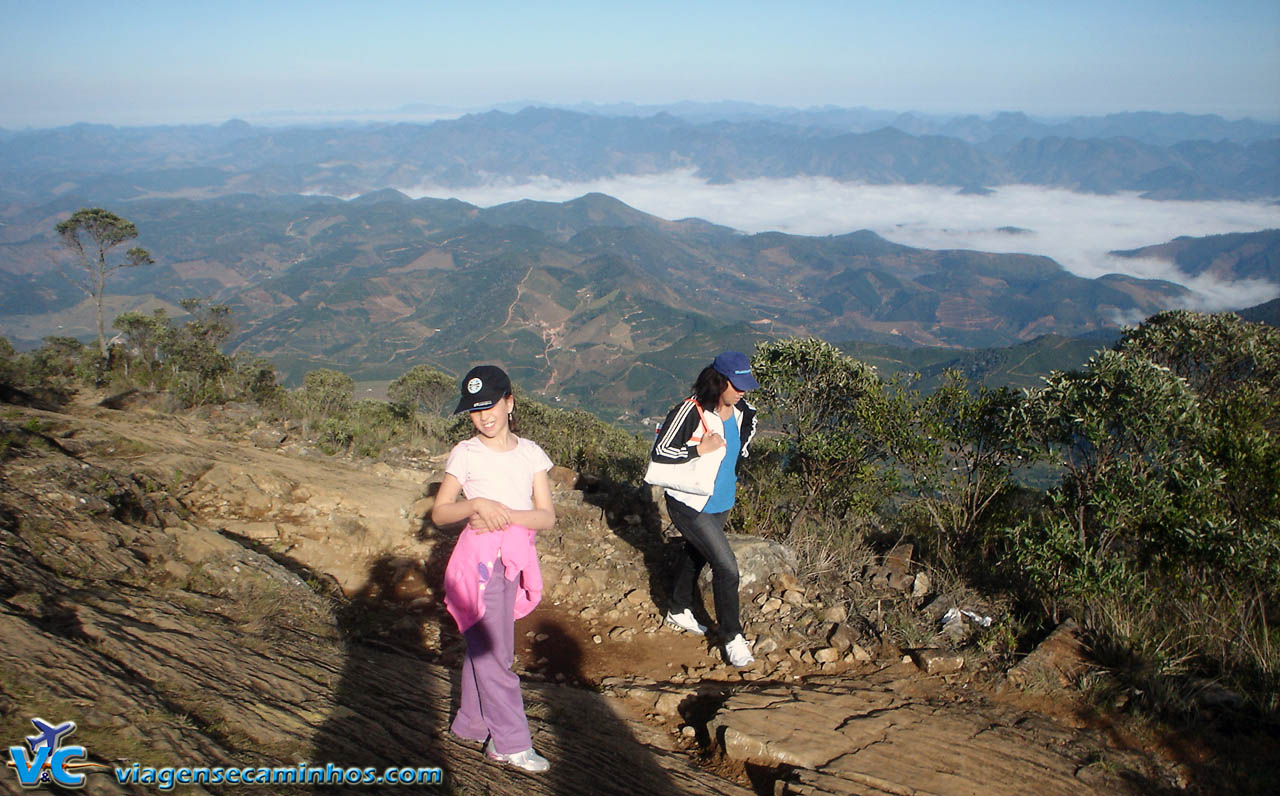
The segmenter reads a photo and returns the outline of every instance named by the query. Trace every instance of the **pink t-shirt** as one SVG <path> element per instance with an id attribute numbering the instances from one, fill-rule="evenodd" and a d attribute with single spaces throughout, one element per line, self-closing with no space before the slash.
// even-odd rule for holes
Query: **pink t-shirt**
<path id="1" fill-rule="evenodd" d="M 479 532 L 468 524 L 459 537 L 445 571 L 446 606 L 462 631 L 466 631 L 484 615 L 483 591 L 500 557 L 502 561 L 502 576 L 519 583 L 515 599 L 514 617 L 518 619 L 530 613 L 539 602 L 543 586 L 537 559 L 534 531 L 519 525 L 511 525 L 501 531 Z M 483 497 L 495 500 L 514 510 L 533 509 L 532 494 L 534 473 L 551 469 L 553 463 L 536 443 L 517 437 L 516 448 L 503 452 L 493 451 L 473 437 L 454 446 L 444 470 L 459 480 L 466 498 Z"/>
<path id="2" fill-rule="evenodd" d="M 481 497 L 496 500 L 512 510 L 528 510 L 534 508 L 532 500 L 533 477 L 536 472 L 548 470 L 554 465 L 538 444 L 518 436 L 515 449 L 503 452 L 494 451 L 474 437 L 457 444 L 452 450 L 445 465 L 445 472 L 454 476 L 459 482 L 466 500 Z"/>

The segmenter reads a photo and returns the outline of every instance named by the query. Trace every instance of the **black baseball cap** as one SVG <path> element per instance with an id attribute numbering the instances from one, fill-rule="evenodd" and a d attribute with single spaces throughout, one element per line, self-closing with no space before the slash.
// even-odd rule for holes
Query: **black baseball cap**
<path id="1" fill-rule="evenodd" d="M 464 376 L 460 384 L 461 398 L 453 413 L 474 411 L 489 408 L 512 392 L 510 378 L 501 368 L 490 365 L 481 365 L 473 368 Z"/>

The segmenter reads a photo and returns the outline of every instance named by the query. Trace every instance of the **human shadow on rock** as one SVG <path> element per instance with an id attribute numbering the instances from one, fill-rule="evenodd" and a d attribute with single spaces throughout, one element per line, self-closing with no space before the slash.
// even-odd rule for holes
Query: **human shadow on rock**
<path id="1" fill-rule="evenodd" d="M 461 658 L 462 640 L 442 603 L 443 572 L 453 545 L 453 539 L 439 536 L 425 521 L 418 533 L 420 540 L 435 540 L 426 559 L 386 554 L 371 562 L 364 584 L 340 604 L 335 614 L 345 653 L 344 668 L 332 693 L 333 711 L 314 737 L 312 762 L 381 770 L 388 767 L 444 767 L 446 784 L 453 773 L 446 760 L 459 752 L 458 742 L 447 734 L 447 724 L 457 700 L 452 674 Z M 406 793 L 405 787 L 368 788 L 361 785 L 360 793 Z M 351 786 L 314 788 L 314 793 L 353 793 Z"/>
<path id="2" fill-rule="evenodd" d="M 561 796 L 579 796 L 583 794 L 629 796 L 675 796 L 686 792 L 659 763 L 650 747 L 635 737 L 631 728 L 614 713 L 604 696 L 583 688 L 547 683 L 527 683 L 526 705 L 536 748 L 551 760 L 551 770 L 546 773 L 552 792 Z M 557 622 L 544 619 L 534 621 L 532 654 L 549 676 L 567 683 L 583 682 L 582 662 L 583 654 L 579 641 Z"/>

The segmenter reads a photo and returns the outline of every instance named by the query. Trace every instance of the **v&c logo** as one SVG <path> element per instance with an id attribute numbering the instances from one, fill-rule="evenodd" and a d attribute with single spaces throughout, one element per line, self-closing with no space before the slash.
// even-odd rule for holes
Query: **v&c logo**
<path id="1" fill-rule="evenodd" d="M 88 754 L 83 746 L 62 745 L 65 738 L 75 731 L 76 725 L 72 720 L 56 725 L 41 718 L 33 718 L 32 723 L 38 731 L 37 735 L 25 737 L 31 753 L 21 745 L 8 746 L 9 767 L 16 769 L 19 782 L 24 789 L 52 784 L 68 788 L 82 788 L 86 777 L 74 771 L 89 768 L 108 768 L 104 765 L 84 762 Z"/>
<path id="2" fill-rule="evenodd" d="M 85 747 L 77 745 L 64 745 L 64 740 L 77 729 L 73 720 L 56 725 L 41 718 L 32 718 L 38 734 L 25 737 L 29 749 L 21 745 L 8 746 L 8 767 L 14 769 L 22 788 L 49 786 L 77 789 L 85 787 L 85 769 L 103 769 L 113 773 L 119 785 L 152 785 L 167 793 L 177 785 L 197 784 L 320 785 L 443 785 L 443 770 L 439 767 L 391 766 L 381 770 L 371 767 L 346 767 L 332 763 L 312 765 L 305 762 L 284 766 L 146 766 L 136 763 L 122 767 L 86 762 L 87 754 Z"/>

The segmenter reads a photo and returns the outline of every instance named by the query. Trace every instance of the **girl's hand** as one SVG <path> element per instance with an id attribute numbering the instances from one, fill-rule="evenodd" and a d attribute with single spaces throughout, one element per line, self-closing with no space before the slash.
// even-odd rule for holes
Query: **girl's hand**
<path id="1" fill-rule="evenodd" d="M 510 510 L 502 503 L 486 498 L 473 498 L 472 502 L 473 512 L 470 518 L 470 523 L 473 528 L 482 531 L 491 531 L 502 530 L 511 524 Z"/>
<path id="2" fill-rule="evenodd" d="M 722 436 L 714 432 L 708 432 L 702 439 L 697 448 L 699 455 L 702 456 L 715 451 L 726 446 L 726 442 Z"/>

